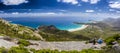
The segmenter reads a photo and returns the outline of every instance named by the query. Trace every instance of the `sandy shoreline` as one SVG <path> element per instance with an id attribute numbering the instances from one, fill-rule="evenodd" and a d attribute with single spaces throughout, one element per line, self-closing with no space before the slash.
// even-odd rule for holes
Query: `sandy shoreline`
<path id="1" fill-rule="evenodd" d="M 82 30 L 88 27 L 88 25 L 82 25 L 81 27 L 73 29 L 69 29 L 68 31 L 72 32 L 80 30 Z"/>

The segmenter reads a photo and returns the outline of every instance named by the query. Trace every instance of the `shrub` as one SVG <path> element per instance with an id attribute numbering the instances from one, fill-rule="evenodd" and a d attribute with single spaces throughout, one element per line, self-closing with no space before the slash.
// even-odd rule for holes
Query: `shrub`
<path id="1" fill-rule="evenodd" d="M 14 47 L 10 48 L 11 49 L 7 52 L 10 53 L 31 53 L 28 51 L 29 50 L 23 47 Z"/>
<path id="2" fill-rule="evenodd" d="M 107 45 L 112 45 L 112 41 L 113 42 L 116 40 L 112 38 L 109 38 L 106 40 L 105 41 Z"/>
<path id="3" fill-rule="evenodd" d="M 7 50 L 3 47 L 0 48 L 0 53 L 8 53 L 8 50 Z"/>
<path id="4" fill-rule="evenodd" d="M 31 43 L 30 42 L 23 39 L 21 39 L 18 41 L 18 45 L 19 44 L 26 46 L 29 46 Z"/>
<path id="5" fill-rule="evenodd" d="M 112 45 L 112 42 L 117 41 L 119 42 L 120 34 L 115 34 L 114 36 L 110 37 L 108 37 L 105 41 L 107 45 Z"/>
<path id="6" fill-rule="evenodd" d="M 90 49 L 87 49 L 83 50 L 79 53 L 102 53 L 102 51 L 100 50 L 94 50 Z"/>
<path id="7" fill-rule="evenodd" d="M 120 36 L 120 34 L 116 34 L 115 36 L 112 37 L 116 40 L 119 40 Z"/>

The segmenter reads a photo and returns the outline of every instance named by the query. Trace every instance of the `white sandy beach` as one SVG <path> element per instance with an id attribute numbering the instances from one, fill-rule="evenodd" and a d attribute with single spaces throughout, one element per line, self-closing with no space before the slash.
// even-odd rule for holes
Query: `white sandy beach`
<path id="1" fill-rule="evenodd" d="M 75 31 L 82 30 L 88 27 L 88 25 L 82 25 L 80 28 L 70 29 L 67 31 L 74 32 Z"/>

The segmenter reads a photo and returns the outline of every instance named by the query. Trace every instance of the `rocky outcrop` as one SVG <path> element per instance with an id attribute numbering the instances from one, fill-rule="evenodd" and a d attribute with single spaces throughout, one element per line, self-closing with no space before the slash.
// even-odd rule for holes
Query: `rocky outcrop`
<path id="1" fill-rule="evenodd" d="M 60 51 L 65 50 L 65 51 L 76 50 L 80 51 L 84 49 L 92 49 L 92 47 L 97 47 L 94 49 L 100 50 L 101 48 L 102 47 L 107 45 L 105 43 L 101 44 L 94 45 L 91 43 L 85 44 L 85 41 L 72 41 L 58 42 L 51 42 L 37 41 L 31 41 L 30 42 L 38 45 L 31 45 L 26 48 L 33 48 L 37 50 L 42 49 L 48 49 L 55 50 L 56 49 Z"/>

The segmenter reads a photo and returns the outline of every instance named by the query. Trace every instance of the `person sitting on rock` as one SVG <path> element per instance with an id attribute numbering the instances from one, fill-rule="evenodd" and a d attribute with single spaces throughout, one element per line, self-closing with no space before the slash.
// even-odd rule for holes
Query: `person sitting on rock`
<path id="1" fill-rule="evenodd" d="M 103 42 L 102 38 L 99 38 L 97 41 L 98 44 L 102 44 Z"/>

